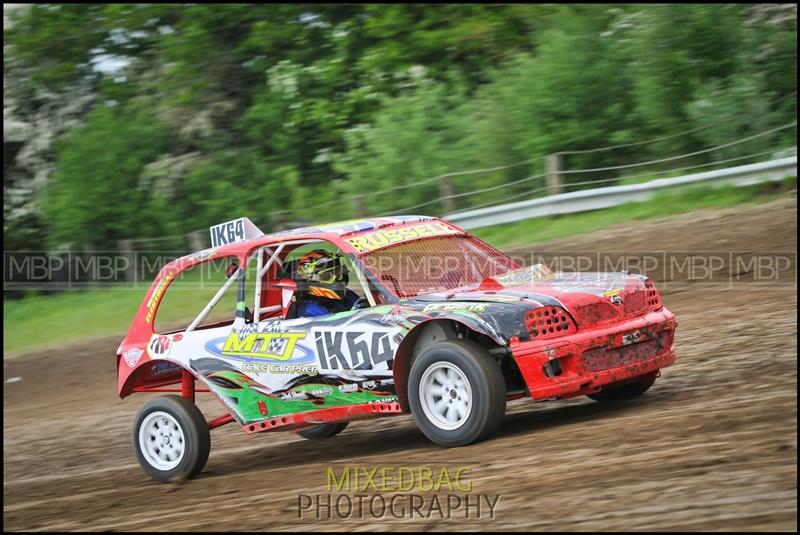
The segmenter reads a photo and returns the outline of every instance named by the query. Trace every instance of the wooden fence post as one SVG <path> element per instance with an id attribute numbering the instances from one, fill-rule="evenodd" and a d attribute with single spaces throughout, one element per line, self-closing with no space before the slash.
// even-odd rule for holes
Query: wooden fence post
<path id="1" fill-rule="evenodd" d="M 290 211 L 283 210 L 272 213 L 273 228 L 273 232 L 285 230 L 287 225 L 286 221 L 286 217 Z"/>
<path id="2" fill-rule="evenodd" d="M 137 283 L 136 262 L 136 254 L 133 250 L 133 242 L 129 239 L 119 241 L 120 254 L 126 259 L 127 263 L 125 271 L 125 278 L 126 282 L 133 283 Z"/>
<path id="3" fill-rule="evenodd" d="M 546 167 L 547 181 L 548 195 L 554 195 L 562 192 L 561 168 L 560 153 L 546 155 Z"/>
<path id="4" fill-rule="evenodd" d="M 440 197 L 442 198 L 444 207 L 446 212 L 454 212 L 457 208 L 456 202 L 452 197 L 455 193 L 451 176 L 445 175 L 439 178 L 439 189 Z"/>
<path id="5" fill-rule="evenodd" d="M 203 250 L 207 248 L 206 244 L 208 244 L 204 238 L 206 235 L 204 231 L 198 230 L 189 233 L 186 235 L 191 252 L 195 252 Z"/>
<path id="6" fill-rule="evenodd" d="M 356 195 L 352 197 L 353 207 L 355 217 L 360 218 L 365 217 L 365 211 L 363 199 L 362 195 Z"/>

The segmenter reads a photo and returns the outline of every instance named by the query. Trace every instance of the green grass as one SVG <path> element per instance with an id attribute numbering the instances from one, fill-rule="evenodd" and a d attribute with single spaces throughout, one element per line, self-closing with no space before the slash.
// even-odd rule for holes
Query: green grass
<path id="1" fill-rule="evenodd" d="M 137 288 L 116 287 L 108 289 L 84 291 L 71 291 L 49 296 L 34 296 L 16 300 L 4 300 L 4 357 L 17 356 L 26 352 L 47 349 L 56 350 L 74 341 L 116 335 L 124 335 L 148 287 L 146 282 Z M 788 190 L 796 188 L 796 177 L 791 177 L 782 183 L 764 184 L 741 188 L 727 187 L 712 189 L 708 187 L 692 187 L 661 193 L 649 201 L 597 211 L 558 217 L 540 218 L 478 229 L 474 233 L 502 251 L 552 239 L 583 233 L 626 222 L 656 218 L 704 208 L 731 206 L 749 202 L 765 202 L 786 196 Z M 224 280 L 218 271 L 186 275 L 174 283 L 168 291 L 157 316 L 157 326 L 179 326 L 191 321 L 214 294 Z M 230 289 L 210 318 L 227 316 L 234 309 L 235 286 Z M 200 279 L 208 284 L 199 285 Z"/>
<path id="2" fill-rule="evenodd" d="M 517 222 L 476 229 L 473 233 L 483 240 L 502 250 L 508 250 L 545 241 L 588 232 L 610 226 L 632 221 L 657 218 L 705 208 L 727 207 L 749 202 L 766 202 L 786 196 L 786 192 L 796 187 L 796 177 L 786 178 L 782 183 L 767 183 L 744 187 L 729 186 L 717 188 L 711 188 L 707 186 L 692 186 L 670 191 L 662 191 L 648 201 L 637 203 L 630 203 L 607 209 L 577 214 L 530 219 Z"/>
<path id="3" fill-rule="evenodd" d="M 121 341 L 149 287 L 150 281 L 146 281 L 133 288 L 122 285 L 115 285 L 102 289 L 68 291 L 53 295 L 30 296 L 23 299 L 4 300 L 3 347 L 4 357 L 12 357 L 24 352 L 58 348 L 71 342 L 118 334 Z M 156 329 L 162 332 L 189 323 L 202 309 L 224 282 L 224 277 L 218 269 L 200 271 L 193 268 L 172 283 L 163 299 L 156 318 Z M 235 283 L 208 317 L 208 322 L 229 316 L 235 308 Z M 204 266 L 214 265 L 213 260 Z"/>

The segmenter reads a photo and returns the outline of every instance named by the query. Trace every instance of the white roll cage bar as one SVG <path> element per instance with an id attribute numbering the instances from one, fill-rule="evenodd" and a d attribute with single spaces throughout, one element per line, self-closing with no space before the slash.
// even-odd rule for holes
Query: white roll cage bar
<path id="1" fill-rule="evenodd" d="M 262 292 L 262 279 L 272 265 L 276 262 L 282 266 L 279 256 L 287 245 L 300 245 L 314 243 L 331 243 L 326 240 L 316 239 L 298 240 L 282 242 L 273 250 L 274 245 L 265 245 L 254 250 L 250 256 L 257 255 L 255 290 L 255 302 L 253 314 L 253 319 L 255 323 L 259 322 L 262 313 L 273 312 L 282 309 L 280 305 L 260 307 Z M 184 332 L 192 332 L 208 315 L 218 303 L 234 281 L 238 280 L 238 276 L 231 275 Z M 375 307 L 376 303 L 374 297 L 369 289 L 366 277 L 357 263 L 351 261 L 353 269 L 356 273 L 360 284 L 370 305 Z M 263 261 L 263 252 L 271 253 L 266 265 Z M 239 270 L 244 269 L 240 265 Z"/>

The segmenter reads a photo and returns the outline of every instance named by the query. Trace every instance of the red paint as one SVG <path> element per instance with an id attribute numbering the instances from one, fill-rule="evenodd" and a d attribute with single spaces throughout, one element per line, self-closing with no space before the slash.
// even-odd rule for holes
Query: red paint
<path id="1" fill-rule="evenodd" d="M 132 393 L 182 393 L 182 388 L 172 387 L 174 388 L 164 388 L 143 386 L 139 387 L 138 386 L 133 388 Z M 195 392 L 204 393 L 208 393 L 212 391 L 206 389 L 195 389 Z"/>
<path id="2" fill-rule="evenodd" d="M 229 413 L 217 417 L 207 422 L 209 429 L 213 429 L 235 421 L 233 416 Z"/>
<path id="3" fill-rule="evenodd" d="M 181 388 L 181 395 L 186 398 L 193 402 L 195 401 L 195 380 L 193 375 L 189 372 L 184 370 L 182 375 Z"/>
<path id="4" fill-rule="evenodd" d="M 251 434 L 264 431 L 298 429 L 309 425 L 356 419 L 373 416 L 397 414 L 402 412 L 399 402 L 387 402 L 383 403 L 373 403 L 333 407 L 276 417 L 243 425 L 242 430 L 247 434 Z"/>
<path id="5" fill-rule="evenodd" d="M 677 323 L 673 314 L 663 307 L 659 312 L 651 312 L 643 316 L 611 325 L 582 331 L 553 341 L 530 341 L 511 346 L 512 353 L 533 399 L 539 400 L 557 397 L 571 397 L 577 393 L 588 392 L 607 384 L 654 372 L 675 362 L 674 343 L 674 331 Z M 543 365 L 554 357 L 560 359 L 562 374 L 549 378 L 544 374 Z M 639 343 L 626 345 L 623 341 L 623 336 L 640 331 L 645 338 Z"/>

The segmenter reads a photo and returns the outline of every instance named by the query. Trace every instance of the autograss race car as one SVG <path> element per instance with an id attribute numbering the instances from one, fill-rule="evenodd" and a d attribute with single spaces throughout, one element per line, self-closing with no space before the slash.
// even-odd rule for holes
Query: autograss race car
<path id="1" fill-rule="evenodd" d="M 434 443 L 448 447 L 466 445 L 491 436 L 502 423 L 507 401 L 528 396 L 537 402 L 585 395 L 600 402 L 641 395 L 655 382 L 660 369 L 675 362 L 674 333 L 677 324 L 649 277 L 625 273 L 556 273 L 540 263 L 525 267 L 467 232 L 443 220 L 424 216 L 399 216 L 335 223 L 265 235 L 246 217 L 211 227 L 212 248 L 168 262 L 155 277 L 117 353 L 118 391 L 123 398 L 135 392 L 174 392 L 147 401 L 133 421 L 134 452 L 145 471 L 159 481 L 193 477 L 203 469 L 210 451 L 210 430 L 233 421 L 247 434 L 289 429 L 311 440 L 340 434 L 350 420 L 411 412 L 419 429 Z M 156 328 L 156 320 L 167 289 L 187 272 L 213 262 L 227 267 L 221 285 L 192 322 L 181 330 Z M 197 392 L 213 393 L 225 408 L 221 415 L 208 421 L 194 403 Z M 340 300 L 348 294 L 347 307 L 328 313 L 303 314 L 303 300 Z M 309 264 L 316 267 L 334 258 L 337 276 L 310 278 Z M 210 313 L 226 294 L 236 296 L 221 320 L 209 321 Z M 324 286 L 325 282 L 345 284 L 344 293 Z"/>

